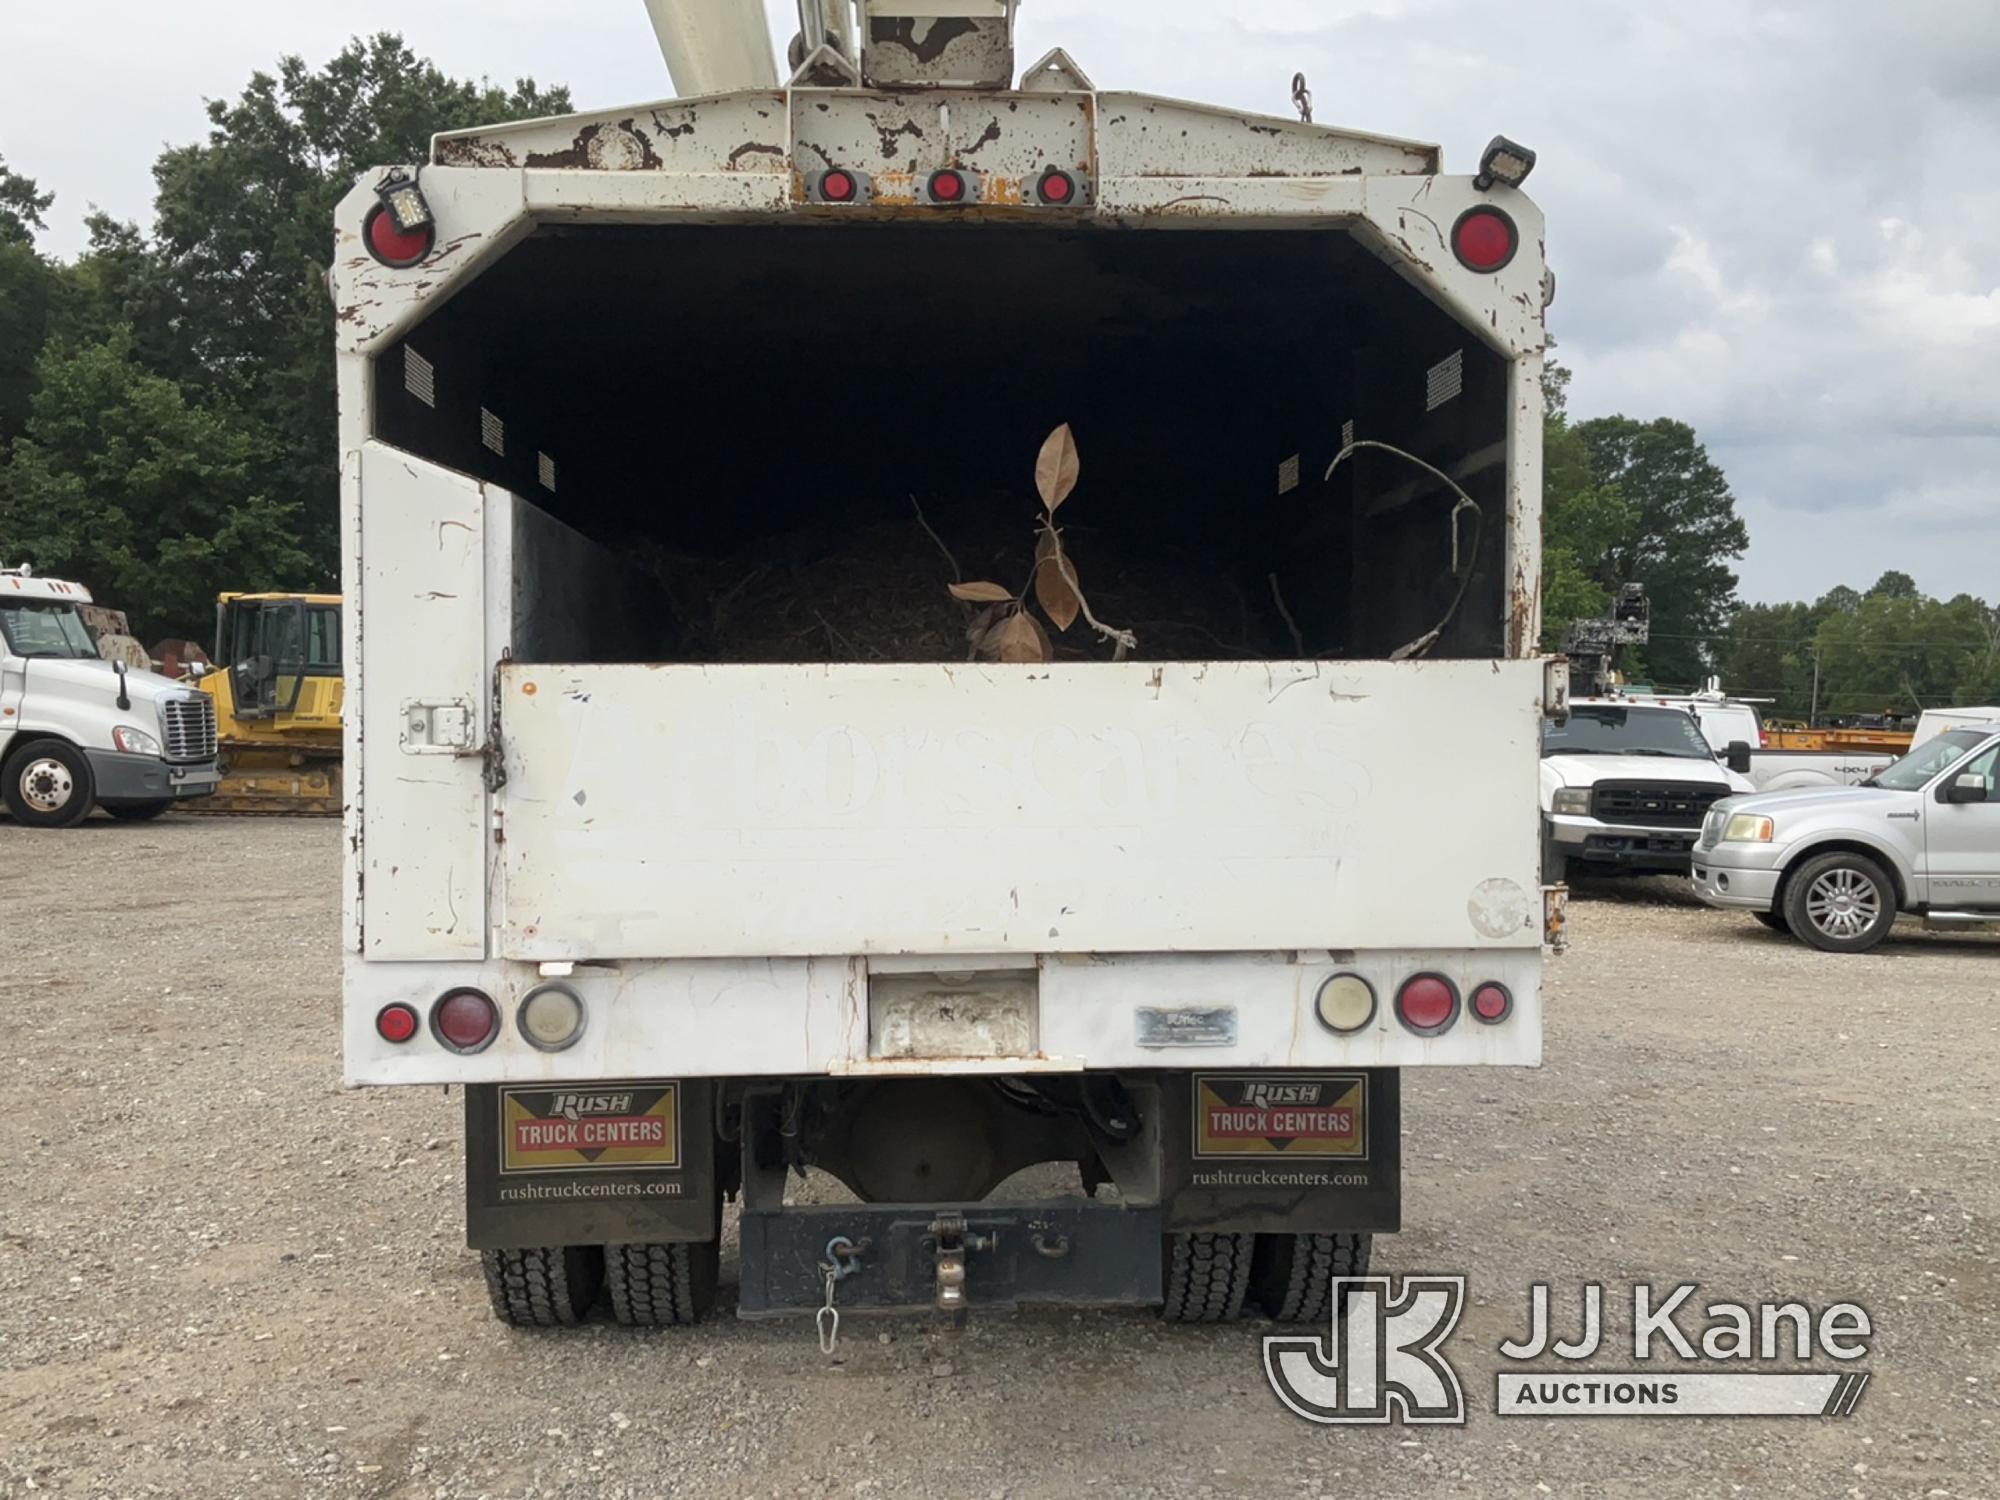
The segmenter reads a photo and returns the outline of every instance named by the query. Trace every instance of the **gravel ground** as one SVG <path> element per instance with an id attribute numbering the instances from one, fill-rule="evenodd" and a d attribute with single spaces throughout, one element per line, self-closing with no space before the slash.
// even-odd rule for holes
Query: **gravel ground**
<path id="1" fill-rule="evenodd" d="M 1406 1233 L 1377 1242 L 1377 1269 L 1467 1272 L 1474 1299 L 1450 1347 L 1474 1409 L 1466 1429 L 1314 1429 L 1283 1412 L 1260 1376 L 1258 1323 L 1190 1332 L 1136 1313 L 995 1315 L 954 1333 L 917 1320 L 856 1324 L 835 1362 L 818 1355 L 809 1325 L 716 1323 L 690 1332 L 522 1334 L 490 1320 L 475 1258 L 462 1248 L 458 1100 L 434 1089 L 345 1093 L 337 1087 L 336 829 L 326 823 L 169 819 L 37 835 L 0 822 L 0 993 L 9 1017 L 16 1103 L 0 1116 L 0 1492 L 119 1496 L 1010 1496 L 1630 1495 L 1990 1496 L 2000 1492 L 1995 1080 L 2000 1080 L 2000 942 L 1903 930 L 1874 956 L 1828 958 L 1651 881 L 1584 890 L 1573 909 L 1573 951 L 1551 966 L 1546 1066 L 1538 1071 L 1419 1071 L 1406 1076 Z M 1876 1318 L 1872 1386 L 1853 1420 L 1505 1421 L 1489 1415 L 1500 1340 L 1522 1331 L 1528 1285 L 1551 1281 L 1572 1324 L 1576 1284 L 1697 1281 L 1713 1297 L 1861 1301 Z"/>

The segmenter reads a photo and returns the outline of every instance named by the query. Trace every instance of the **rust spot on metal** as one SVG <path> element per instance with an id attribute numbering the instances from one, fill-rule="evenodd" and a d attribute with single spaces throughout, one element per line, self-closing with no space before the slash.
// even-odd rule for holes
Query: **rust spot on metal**
<path id="1" fill-rule="evenodd" d="M 960 150 L 959 156 L 970 156 L 981 150 L 986 145 L 1000 140 L 1002 136 L 999 124 L 996 120 L 989 122 L 985 129 L 977 139 Z"/>
<path id="2" fill-rule="evenodd" d="M 726 169 L 732 171 L 741 170 L 740 161 L 746 155 L 762 154 L 781 157 L 785 154 L 780 146 L 756 142 L 745 142 L 730 153 L 726 163 Z"/>
<path id="3" fill-rule="evenodd" d="M 658 110 L 651 111 L 651 118 L 656 132 L 664 138 L 677 138 L 694 133 L 696 127 L 692 114 L 685 118 L 682 124 L 675 126 L 668 126 L 662 119 Z"/>
<path id="4" fill-rule="evenodd" d="M 906 119 L 900 124 L 892 128 L 883 124 L 878 115 L 870 112 L 866 117 L 877 131 L 882 158 L 886 160 L 894 160 L 898 154 L 900 137 L 907 135 L 920 140 L 925 138 L 923 129 L 914 121 Z"/>
<path id="5" fill-rule="evenodd" d="M 934 20 L 921 43 L 915 39 L 915 17 L 876 18 L 871 22 L 870 41 L 876 44 L 898 44 L 907 50 L 917 63 L 929 63 L 942 56 L 953 41 L 979 31 L 975 21 L 962 18 L 941 18 Z"/>
<path id="6" fill-rule="evenodd" d="M 516 167 L 519 163 L 511 147 L 505 143 L 474 138 L 458 140 L 444 140 L 439 143 L 435 158 L 436 165 L 490 168 Z"/>
<path id="7" fill-rule="evenodd" d="M 582 127 L 568 149 L 556 152 L 531 153 L 524 164 L 530 168 L 621 170 L 660 169 L 663 163 L 646 135 L 635 128 L 633 120 L 628 119 L 614 124 L 593 124 Z"/>

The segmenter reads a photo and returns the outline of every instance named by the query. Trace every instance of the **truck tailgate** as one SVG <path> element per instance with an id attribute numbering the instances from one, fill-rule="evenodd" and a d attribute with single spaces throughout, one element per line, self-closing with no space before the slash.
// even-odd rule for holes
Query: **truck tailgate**
<path id="1" fill-rule="evenodd" d="M 1463 946 L 1534 947 L 1540 942 L 1535 785 L 1543 669 L 1534 661 L 1002 665 L 505 665 L 499 684 L 506 779 L 500 795 L 501 956 L 514 959 L 1188 951 Z"/>

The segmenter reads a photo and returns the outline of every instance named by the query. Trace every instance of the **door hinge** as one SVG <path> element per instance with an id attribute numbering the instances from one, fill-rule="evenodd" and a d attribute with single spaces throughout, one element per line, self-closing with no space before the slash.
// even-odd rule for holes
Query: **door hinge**
<path id="1" fill-rule="evenodd" d="M 1544 683 L 1542 705 L 1544 718 L 1559 725 L 1566 724 L 1570 716 L 1570 664 L 1567 657 L 1558 656 L 1544 659 Z"/>

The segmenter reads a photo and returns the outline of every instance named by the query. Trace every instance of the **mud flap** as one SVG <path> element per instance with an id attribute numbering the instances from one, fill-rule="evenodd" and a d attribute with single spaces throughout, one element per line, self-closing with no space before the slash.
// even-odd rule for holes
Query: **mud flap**
<path id="1" fill-rule="evenodd" d="M 1353 1069 L 1310 1072 L 1196 1073 L 1162 1083 L 1164 1196 L 1168 1229 L 1244 1233 L 1393 1232 L 1400 1229 L 1400 1079 L 1395 1069 Z"/>
<path id="2" fill-rule="evenodd" d="M 466 1175 L 468 1244 L 474 1249 L 713 1240 L 718 1233 L 712 1084 L 705 1080 L 633 1080 L 559 1086 L 474 1085 L 466 1087 Z"/>

